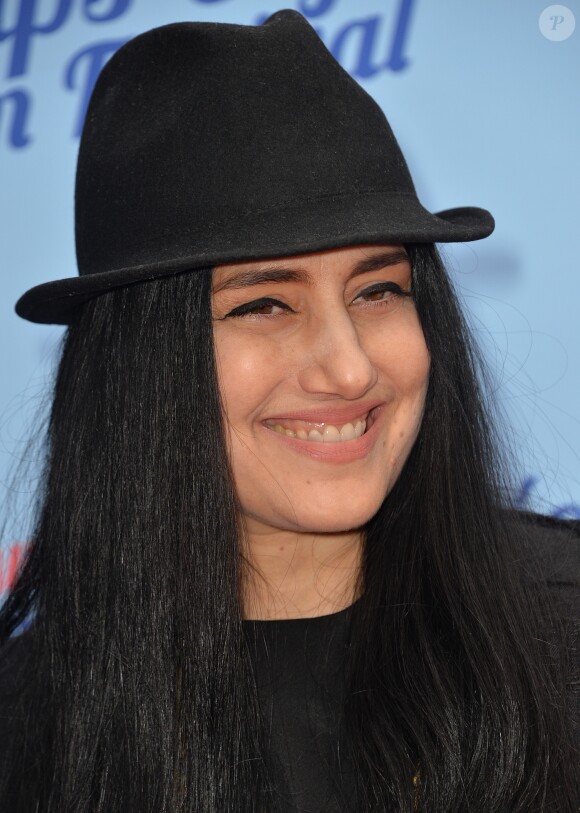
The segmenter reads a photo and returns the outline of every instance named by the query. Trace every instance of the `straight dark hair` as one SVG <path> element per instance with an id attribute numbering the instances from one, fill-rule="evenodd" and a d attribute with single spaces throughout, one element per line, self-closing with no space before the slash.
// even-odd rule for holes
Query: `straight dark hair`
<path id="1" fill-rule="evenodd" d="M 175 813 L 179 811 L 271 813 L 277 809 L 273 764 L 265 746 L 254 675 L 242 625 L 241 592 L 248 562 L 238 521 L 212 346 L 211 269 L 175 275 L 108 292 L 87 303 L 64 335 L 45 440 L 46 453 L 33 532 L 21 572 L 0 612 L 0 645 L 25 619 L 34 617 L 30 654 L 19 703 L 22 731 L 16 735 L 0 788 L 0 809 L 20 813 Z M 419 792 L 421 809 L 430 812 L 576 811 L 573 745 L 566 714 L 564 669 L 556 619 L 544 595 L 541 575 L 518 567 L 527 527 L 509 508 L 508 492 L 480 384 L 479 362 L 436 246 L 409 246 L 415 301 L 431 357 L 429 390 L 421 432 L 399 479 L 366 530 L 358 600 L 353 608 L 343 729 L 356 770 L 356 811 L 413 810 Z M 555 647 L 540 641 L 549 634 Z"/>

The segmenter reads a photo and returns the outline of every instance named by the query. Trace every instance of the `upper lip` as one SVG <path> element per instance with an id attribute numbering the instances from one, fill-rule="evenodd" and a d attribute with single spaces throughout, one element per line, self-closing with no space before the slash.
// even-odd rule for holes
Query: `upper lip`
<path id="1" fill-rule="evenodd" d="M 299 420 L 307 422 L 323 424 L 342 425 L 347 423 L 357 418 L 363 418 L 373 409 L 381 405 L 383 401 L 377 400 L 354 403 L 347 406 L 331 406 L 297 410 L 277 414 L 268 417 L 267 420 L 271 421 L 276 420 Z"/>

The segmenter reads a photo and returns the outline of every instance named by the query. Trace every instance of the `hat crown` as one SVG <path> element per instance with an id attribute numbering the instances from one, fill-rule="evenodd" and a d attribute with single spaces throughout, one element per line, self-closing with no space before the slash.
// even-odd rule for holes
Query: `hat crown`
<path id="1" fill-rule="evenodd" d="M 287 210 L 357 195 L 392 192 L 395 196 L 416 194 L 407 165 L 382 110 L 331 55 L 308 22 L 297 11 L 279 11 L 260 26 L 207 23 L 177 23 L 150 30 L 123 45 L 104 68 L 93 91 L 82 134 L 77 170 L 76 203 L 76 247 L 80 275 L 150 263 L 153 251 L 159 261 L 194 256 L 209 227 L 238 223 L 244 227 L 267 212 Z"/>

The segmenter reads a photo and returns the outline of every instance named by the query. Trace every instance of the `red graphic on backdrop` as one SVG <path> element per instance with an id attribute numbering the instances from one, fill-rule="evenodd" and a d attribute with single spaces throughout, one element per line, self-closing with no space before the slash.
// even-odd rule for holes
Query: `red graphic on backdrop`
<path id="1" fill-rule="evenodd" d="M 0 593 L 11 588 L 15 580 L 17 571 L 25 551 L 26 547 L 26 543 L 16 542 L 5 548 L 0 548 Z"/>

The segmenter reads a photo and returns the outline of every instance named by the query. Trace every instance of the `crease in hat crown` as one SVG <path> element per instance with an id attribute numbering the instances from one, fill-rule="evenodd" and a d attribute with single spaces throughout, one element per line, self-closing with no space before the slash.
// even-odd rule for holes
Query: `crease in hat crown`
<path id="1" fill-rule="evenodd" d="M 495 223 L 487 210 L 468 206 L 431 213 L 420 204 L 403 154 L 381 108 L 333 57 L 306 19 L 296 11 L 281 10 L 257 26 L 222 23 L 174 23 L 150 30 L 123 44 L 101 71 L 91 96 L 80 141 L 75 188 L 75 234 L 78 275 L 31 287 L 16 303 L 17 314 L 31 321 L 68 324 L 86 301 L 110 289 L 182 271 L 210 267 L 218 263 L 290 255 L 373 242 L 451 242 L 482 239 L 491 233 Z"/>

